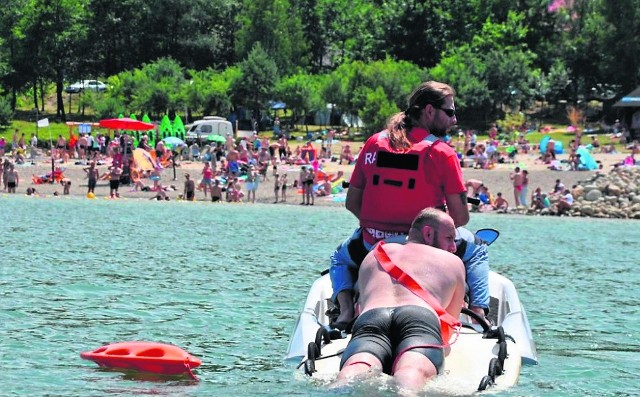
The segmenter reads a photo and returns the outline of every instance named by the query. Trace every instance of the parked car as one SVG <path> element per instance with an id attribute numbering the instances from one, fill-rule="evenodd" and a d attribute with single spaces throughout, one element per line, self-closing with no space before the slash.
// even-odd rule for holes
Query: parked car
<path id="1" fill-rule="evenodd" d="M 205 139 L 210 135 L 218 135 L 225 137 L 229 134 L 233 135 L 233 128 L 231 123 L 224 118 L 215 116 L 206 116 L 201 120 L 197 120 L 192 124 L 187 126 L 187 131 L 185 135 L 185 139 L 187 143 L 191 143 L 197 140 L 198 138 Z"/>
<path id="2" fill-rule="evenodd" d="M 102 92 L 106 90 L 107 86 L 103 83 L 97 80 L 82 80 L 84 81 L 79 81 L 72 84 L 64 88 L 67 93 L 78 93 L 86 89 L 91 90 L 97 92 Z"/>

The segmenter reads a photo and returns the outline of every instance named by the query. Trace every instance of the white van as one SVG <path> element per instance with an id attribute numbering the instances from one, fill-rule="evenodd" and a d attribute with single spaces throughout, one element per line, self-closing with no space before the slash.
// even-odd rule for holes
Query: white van
<path id="1" fill-rule="evenodd" d="M 206 140 L 207 136 L 214 134 L 219 135 L 226 138 L 227 134 L 233 136 L 233 127 L 231 123 L 223 117 L 213 116 L 206 116 L 201 120 L 199 120 L 190 125 L 185 135 L 185 141 L 190 142 L 195 141 L 199 136 L 202 140 Z"/>

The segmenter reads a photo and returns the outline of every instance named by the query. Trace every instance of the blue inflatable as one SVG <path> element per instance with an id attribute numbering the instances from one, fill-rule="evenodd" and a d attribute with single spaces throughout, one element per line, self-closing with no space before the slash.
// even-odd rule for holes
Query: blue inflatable
<path id="1" fill-rule="evenodd" d="M 550 137 L 547 135 L 542 138 L 539 145 L 540 149 L 540 153 L 544 155 L 546 152 L 549 140 L 550 140 Z"/>
<path id="2" fill-rule="evenodd" d="M 586 148 L 581 146 L 576 150 L 576 154 L 580 155 L 580 161 L 579 170 L 596 170 L 599 168 L 597 163 Z"/>
<path id="3" fill-rule="evenodd" d="M 540 153 L 544 155 L 546 152 L 548 144 L 551 138 L 547 135 L 548 136 L 544 136 L 540 142 Z M 563 154 L 564 152 L 563 147 L 563 143 L 560 141 L 555 141 L 554 144 L 554 150 L 556 154 Z"/>

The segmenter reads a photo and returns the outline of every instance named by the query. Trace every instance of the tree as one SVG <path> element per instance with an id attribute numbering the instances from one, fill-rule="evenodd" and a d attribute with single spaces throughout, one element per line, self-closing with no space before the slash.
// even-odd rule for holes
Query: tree
<path id="1" fill-rule="evenodd" d="M 436 66 L 429 70 L 429 74 L 434 80 L 446 83 L 452 86 L 457 91 L 456 100 L 456 107 L 463 109 L 482 109 L 489 106 L 490 100 L 490 95 L 486 80 L 482 77 L 486 69 L 486 66 L 481 56 L 475 53 L 469 45 L 464 45 L 455 49 L 450 53 L 446 54 Z"/>
<path id="2" fill-rule="evenodd" d="M 524 40 L 527 30 L 524 24 L 524 14 L 509 11 L 506 22 L 496 23 L 489 19 L 483 24 L 481 32 L 474 36 L 470 44 L 457 47 L 450 46 L 446 56 L 431 72 L 434 78 L 449 83 L 458 90 L 458 104 L 482 111 L 486 117 L 495 117 L 504 111 L 503 104 L 515 108 L 534 97 L 535 77 L 538 73 L 534 68 L 535 54 L 529 51 Z"/>
<path id="3" fill-rule="evenodd" d="M 328 103 L 335 104 L 342 111 L 357 116 L 366 109 L 368 122 L 367 133 L 373 132 L 375 128 L 380 127 L 380 120 L 386 120 L 391 114 L 389 110 L 405 109 L 407 105 L 406 98 L 415 87 L 427 77 L 425 71 L 417 66 L 405 61 L 396 62 L 388 58 L 382 61 L 367 63 L 356 61 L 343 64 L 328 76 L 323 89 L 323 97 Z M 381 92 L 386 100 L 380 100 Z"/>
<path id="4" fill-rule="evenodd" d="M 309 71 L 313 73 L 320 73 L 324 67 L 324 60 L 327 50 L 327 43 L 325 37 L 325 32 L 322 28 L 321 21 L 321 16 L 318 4 L 320 0 L 292 0 L 292 6 L 301 14 L 301 26 L 304 38 L 308 45 Z"/>
<path id="5" fill-rule="evenodd" d="M 601 44 L 601 55 L 599 65 L 602 77 L 602 81 L 611 84 L 617 84 L 622 88 L 622 92 L 627 92 L 637 87 L 640 83 L 640 44 L 637 39 L 640 35 L 640 0 L 608 0 L 596 2 L 601 5 L 602 19 L 597 18 L 598 13 L 593 14 L 593 23 L 587 25 L 588 32 L 593 35 L 599 32 L 602 37 Z"/>
<path id="6" fill-rule="evenodd" d="M 200 72 L 192 71 L 192 79 L 190 83 L 185 86 L 185 101 L 189 109 L 201 111 L 204 115 L 213 114 L 225 116 L 229 114 L 232 106 L 230 96 L 232 83 L 241 77 L 241 70 L 237 67 L 231 67 L 221 72 L 217 72 L 212 69 L 208 69 Z"/>
<path id="7" fill-rule="evenodd" d="M 232 99 L 234 104 L 242 106 L 252 110 L 256 119 L 258 119 L 262 109 L 266 108 L 269 101 L 273 99 L 275 92 L 275 88 L 278 81 L 278 68 L 276 64 L 264 50 L 259 42 L 257 42 L 247 57 L 240 65 L 241 77 L 232 82 Z"/>
<path id="8" fill-rule="evenodd" d="M 441 53 L 444 49 L 448 40 L 456 37 L 449 34 L 451 27 L 455 26 L 455 22 L 459 22 L 457 17 L 448 12 L 449 2 L 429 0 L 425 1 L 413 1 L 393 0 L 383 3 L 382 25 L 386 27 L 382 41 L 387 47 L 388 54 L 390 54 L 398 59 L 406 60 L 422 67 L 431 67 L 439 62 Z"/>
<path id="9" fill-rule="evenodd" d="M 297 67 L 306 67 L 308 63 L 308 47 L 303 34 L 301 18 L 296 10 L 292 8 L 288 0 L 245 0 L 236 20 L 240 26 L 237 33 L 235 46 L 237 55 L 244 60 L 254 49 L 255 43 L 259 43 L 262 49 L 276 64 L 280 73 L 285 75 L 295 71 Z"/>
<path id="10" fill-rule="evenodd" d="M 13 117 L 14 112 L 9 101 L 4 96 L 0 96 L 0 127 L 4 127 L 9 126 Z"/>
<path id="11" fill-rule="evenodd" d="M 367 61 L 384 58 L 386 49 L 381 45 L 382 33 L 386 27 L 380 19 L 381 9 L 371 1 L 363 0 L 325 0 L 318 2 L 317 12 L 320 18 L 318 29 L 320 29 L 325 40 L 325 56 L 328 68 L 334 68 L 346 62 L 355 61 Z"/>
<path id="12" fill-rule="evenodd" d="M 308 112 L 314 109 L 320 109 L 324 107 L 324 102 L 320 95 L 320 90 L 321 82 L 318 77 L 304 73 L 300 73 L 281 79 L 276 88 L 277 98 L 285 102 L 288 108 L 292 109 L 294 114 L 293 118 L 294 122 L 301 116 L 306 116 Z"/>
<path id="13" fill-rule="evenodd" d="M 366 136 L 370 136 L 375 133 L 385 128 L 388 118 L 399 111 L 398 107 L 388 98 L 383 89 L 380 86 L 373 90 L 369 89 L 366 95 L 363 107 L 360 113 L 365 127 Z"/>
<path id="14" fill-rule="evenodd" d="M 77 44 L 82 41 L 86 33 L 86 26 L 82 23 L 86 15 L 86 8 L 89 0 L 54 0 L 45 2 L 27 2 L 22 14 L 13 30 L 17 43 L 22 49 L 22 53 L 16 53 L 14 68 L 31 77 L 31 87 L 33 91 L 34 107 L 38 107 L 38 86 L 44 86 L 43 81 L 55 81 L 56 89 L 57 109 L 56 113 L 62 120 L 66 119 L 62 96 L 65 70 L 69 65 L 73 65 L 81 55 L 76 52 Z"/>
<path id="15" fill-rule="evenodd" d="M 182 0 L 146 0 L 147 6 L 153 12 L 144 20 L 145 48 L 143 61 L 147 62 L 160 57 L 169 57 L 177 60 L 183 65 L 200 70 L 210 67 L 221 69 L 235 61 L 233 49 L 234 37 L 236 30 L 234 18 L 240 8 L 238 2 L 230 0 L 193 0 L 186 2 Z"/>
<path id="16" fill-rule="evenodd" d="M 118 108 L 120 103 L 128 112 L 148 113 L 152 115 L 159 115 L 182 109 L 185 105 L 184 88 L 187 83 L 184 70 L 175 60 L 168 58 L 162 58 L 153 63 L 146 64 L 141 67 L 130 72 L 123 72 L 109 79 L 110 89 L 104 94 L 113 100 L 108 108 Z"/>

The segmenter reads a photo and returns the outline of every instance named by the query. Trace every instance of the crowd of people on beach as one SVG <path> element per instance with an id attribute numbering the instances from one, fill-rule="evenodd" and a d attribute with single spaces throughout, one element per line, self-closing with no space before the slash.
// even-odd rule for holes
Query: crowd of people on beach
<path id="1" fill-rule="evenodd" d="M 504 130 L 492 123 L 488 131 L 488 138 L 484 141 L 478 141 L 478 132 L 474 130 L 458 131 L 458 138 L 454 143 L 452 137 L 447 137 L 450 145 L 454 145 L 461 159 L 462 166 L 480 169 L 492 169 L 498 164 L 504 164 L 517 163 L 517 156 L 535 151 L 540 151 L 536 162 L 547 165 L 550 170 L 567 170 L 580 171 L 588 169 L 578 149 L 582 147 L 589 153 L 602 153 L 606 154 L 617 153 L 615 143 L 622 143 L 627 145 L 632 155 L 640 153 L 640 149 L 637 141 L 632 141 L 629 130 L 617 120 L 608 136 L 609 140 L 608 144 L 601 144 L 597 135 L 591 135 L 588 143 L 582 142 L 584 136 L 579 128 L 571 127 L 575 133 L 575 138 L 570 141 L 567 148 L 568 158 L 564 160 L 557 160 L 557 154 L 564 151 L 563 146 L 550 137 L 543 142 L 542 146 L 538 144 L 531 144 L 527 138 L 527 134 L 534 131 L 543 132 L 547 127 L 526 122 L 519 126 Z M 636 159 L 628 158 L 625 162 L 634 164 Z"/>
<path id="2" fill-rule="evenodd" d="M 511 210 L 520 209 L 529 209 L 538 210 L 549 209 L 550 213 L 557 215 L 561 215 L 567 212 L 571 208 L 575 194 L 574 190 L 578 185 L 574 185 L 571 189 L 566 188 L 560 179 L 556 179 L 555 185 L 549 191 L 543 191 L 542 187 L 539 186 L 528 196 L 529 174 L 526 169 L 525 171 L 516 166 L 514 172 L 510 173 L 510 178 L 513 183 L 513 193 L 514 201 L 512 206 L 504 196 L 502 192 L 497 192 L 494 197 L 489 188 L 482 181 L 475 179 L 468 179 L 465 184 L 469 190 L 470 197 L 477 199 L 477 203 L 471 206 L 471 211 L 476 212 L 486 212 L 495 211 L 499 213 L 507 213 Z"/>
<path id="3" fill-rule="evenodd" d="M 334 154 L 337 131 L 332 129 L 321 136 L 319 150 L 311 140 L 292 149 L 285 134 L 280 134 L 273 143 L 265 136 L 261 138 L 256 134 L 236 140 L 229 133 L 223 142 L 206 142 L 199 139 L 190 143 L 167 144 L 156 135 L 138 132 L 134 134 L 116 131 L 113 137 L 105 133 L 81 133 L 77 136 L 73 134 L 67 139 L 61 135 L 56 139 L 48 153 L 37 149 L 37 139 L 34 133 L 32 159 L 49 157 L 56 165 L 55 170 L 45 175 L 33 176 L 32 183 L 60 182 L 64 177 L 64 166 L 70 162 L 84 167 L 87 179 L 87 197 L 94 198 L 96 185 L 101 180 L 109 181 L 109 198 L 118 198 L 123 194 L 121 186 L 130 186 L 129 192 L 153 192 L 151 199 L 170 200 L 169 191 L 182 191 L 176 198 L 186 200 L 197 200 L 196 192 L 201 192 L 204 200 L 219 202 L 244 202 L 255 203 L 257 187 L 273 178 L 274 203 L 285 202 L 290 198 L 286 192 L 300 192 L 302 205 L 313 205 L 316 196 L 330 196 L 336 179 L 323 173 L 322 166 L 325 162 L 354 163 L 358 153 L 353 153 L 349 144 L 342 145 L 342 149 Z M 21 164 L 24 160 L 23 152 L 14 149 L 8 154 L 14 161 L 7 160 L 0 164 L 3 171 L 0 175 L 5 183 L 5 191 L 13 193 L 20 182 L 18 174 L 12 164 Z M 173 168 L 175 181 L 175 167 L 180 167 L 184 160 L 204 165 L 198 175 L 194 172 L 185 177 L 184 187 L 180 190 L 175 183 L 162 184 L 166 169 Z M 134 153 L 139 149 L 144 150 L 144 167 L 139 164 Z M 14 133 L 15 148 L 20 147 L 24 140 L 24 134 Z M 67 180 L 62 185 L 63 194 L 69 194 L 72 183 Z M 298 170 L 300 175 L 290 183 L 291 173 Z M 35 188 L 31 188 L 28 193 L 35 194 Z M 99 170 L 104 165 L 107 170 Z M 0 147 L 4 152 L 5 144 Z"/>

